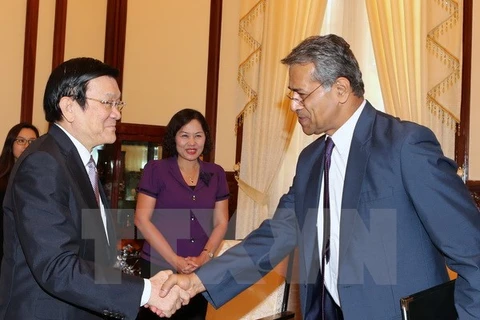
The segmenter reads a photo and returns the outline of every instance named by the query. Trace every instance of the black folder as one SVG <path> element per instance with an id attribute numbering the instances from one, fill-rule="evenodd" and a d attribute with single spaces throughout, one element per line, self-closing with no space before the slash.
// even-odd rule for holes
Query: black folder
<path id="1" fill-rule="evenodd" d="M 404 320 L 457 320 L 457 314 L 454 303 L 454 293 L 455 279 L 447 282 L 400 299 L 400 303 L 402 311 L 402 316 Z"/>

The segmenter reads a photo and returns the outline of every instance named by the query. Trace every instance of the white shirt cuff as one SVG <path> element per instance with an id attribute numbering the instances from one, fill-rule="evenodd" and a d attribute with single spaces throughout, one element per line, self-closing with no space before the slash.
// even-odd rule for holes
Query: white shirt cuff
<path id="1" fill-rule="evenodd" d="M 144 279 L 144 288 L 141 299 L 141 302 L 140 306 L 144 306 L 149 300 L 151 295 L 151 283 L 149 279 Z"/>

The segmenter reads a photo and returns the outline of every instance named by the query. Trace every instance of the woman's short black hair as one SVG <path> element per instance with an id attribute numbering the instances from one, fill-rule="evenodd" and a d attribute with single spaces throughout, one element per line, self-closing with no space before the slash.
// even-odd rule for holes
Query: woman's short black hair
<path id="1" fill-rule="evenodd" d="M 163 141 L 163 156 L 164 158 L 178 155 L 175 139 L 176 135 L 181 128 L 188 123 L 193 120 L 198 120 L 200 123 L 205 134 L 205 139 L 206 137 L 204 148 L 202 154 L 208 154 L 212 150 L 213 146 L 208 125 L 206 120 L 204 116 L 199 111 L 192 109 L 185 109 L 181 110 L 174 115 L 169 122 L 166 128 L 166 132 Z"/>

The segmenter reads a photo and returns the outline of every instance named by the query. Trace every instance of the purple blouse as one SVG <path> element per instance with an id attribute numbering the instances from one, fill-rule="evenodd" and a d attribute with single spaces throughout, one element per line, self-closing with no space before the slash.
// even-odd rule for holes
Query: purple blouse
<path id="1" fill-rule="evenodd" d="M 137 189 L 141 193 L 156 198 L 155 210 L 152 215 L 152 222 L 162 234 L 175 252 L 181 257 L 197 256 L 201 253 L 213 229 L 213 214 L 215 202 L 229 198 L 229 191 L 226 179 L 226 175 L 222 167 L 216 164 L 200 161 L 200 173 L 197 185 L 193 189 L 184 181 L 177 162 L 177 157 L 171 157 L 166 159 L 149 161 L 145 167 Z M 172 269 L 171 265 L 145 241 L 141 257 L 167 269 Z"/>

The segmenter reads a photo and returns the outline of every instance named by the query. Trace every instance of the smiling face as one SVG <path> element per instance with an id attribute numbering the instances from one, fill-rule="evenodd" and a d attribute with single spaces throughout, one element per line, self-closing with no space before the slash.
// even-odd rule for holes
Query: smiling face
<path id="1" fill-rule="evenodd" d="M 26 142 L 22 145 L 20 144 L 16 141 L 13 142 L 13 155 L 15 160 L 17 160 L 24 151 L 29 145 L 28 141 L 31 141 L 36 139 L 37 138 L 36 134 L 32 129 L 28 128 L 22 128 L 16 138 L 16 139 L 25 140 Z"/>
<path id="2" fill-rule="evenodd" d="M 328 90 L 319 82 L 312 79 L 312 74 L 314 70 L 314 63 L 306 64 L 295 64 L 289 67 L 289 87 L 294 93 L 293 97 L 299 100 L 303 100 L 303 104 L 295 101 L 291 101 L 290 108 L 297 114 L 298 120 L 302 127 L 303 132 L 308 135 L 326 133 L 331 135 L 340 127 L 339 122 L 341 118 L 341 107 L 338 105 L 339 101 L 334 93 L 333 88 Z"/>
<path id="3" fill-rule="evenodd" d="M 116 138 L 116 122 L 121 119 L 121 114 L 116 107 L 113 108 L 109 105 L 88 98 L 99 100 L 112 101 L 116 101 L 120 99 L 121 94 L 115 79 L 108 76 L 103 76 L 90 80 L 86 92 L 86 99 L 85 108 L 82 109 L 78 102 L 67 97 L 64 97 L 62 111 L 64 115 L 65 119 L 62 126 L 66 127 L 67 130 L 89 150 L 101 144 L 110 144 L 115 142 Z"/>
<path id="4" fill-rule="evenodd" d="M 203 151 L 206 139 L 205 133 L 199 121 L 195 119 L 186 124 L 177 132 L 175 138 L 176 148 L 179 157 L 189 161 L 197 160 Z"/>

